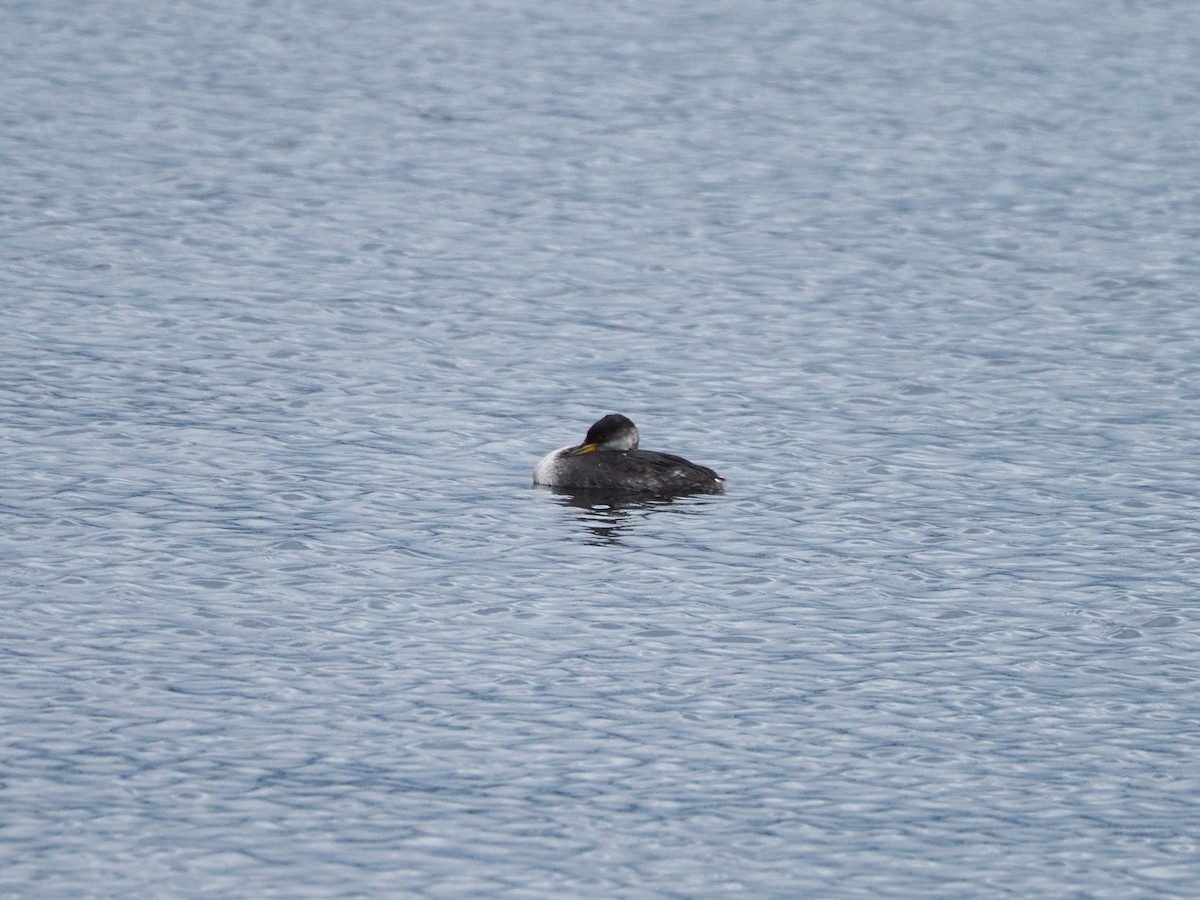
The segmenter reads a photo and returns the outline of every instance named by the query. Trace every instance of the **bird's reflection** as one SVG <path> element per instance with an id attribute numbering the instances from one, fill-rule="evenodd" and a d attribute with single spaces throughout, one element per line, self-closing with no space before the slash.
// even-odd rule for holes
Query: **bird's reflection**
<path id="1" fill-rule="evenodd" d="M 701 503 L 710 498 L 676 494 L 668 495 L 634 495 L 594 491 L 585 491 L 539 486 L 539 490 L 545 491 L 560 505 L 578 510 L 578 520 L 587 530 L 593 543 L 618 544 L 636 523 L 644 520 L 650 513 L 690 499 Z"/>

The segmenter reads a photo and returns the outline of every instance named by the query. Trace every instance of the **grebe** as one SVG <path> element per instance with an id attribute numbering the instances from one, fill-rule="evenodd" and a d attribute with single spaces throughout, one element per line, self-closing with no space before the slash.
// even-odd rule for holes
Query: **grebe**
<path id="1" fill-rule="evenodd" d="M 675 495 L 694 493 L 723 493 L 725 480 L 714 471 L 675 455 L 638 449 L 639 435 L 635 424 L 622 414 L 608 414 L 591 426 L 582 444 L 558 449 L 550 453 L 539 462 L 533 473 L 533 484 L 600 493 Z"/>

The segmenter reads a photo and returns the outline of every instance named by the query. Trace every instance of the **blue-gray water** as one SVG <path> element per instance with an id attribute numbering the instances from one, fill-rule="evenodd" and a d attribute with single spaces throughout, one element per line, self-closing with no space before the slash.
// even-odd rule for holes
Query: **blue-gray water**
<path id="1" fill-rule="evenodd" d="M 0 34 L 0 893 L 16 896 L 1188 896 L 1200 870 L 1200 6 L 1177 2 L 759 2 L 704 0 L 552 5 L 513 2 L 71 3 L 5 3 Z M 611 410 L 633 417 L 648 448 L 681 453 L 726 475 L 728 495 L 617 509 L 582 509 L 529 485 L 533 464 Z"/>

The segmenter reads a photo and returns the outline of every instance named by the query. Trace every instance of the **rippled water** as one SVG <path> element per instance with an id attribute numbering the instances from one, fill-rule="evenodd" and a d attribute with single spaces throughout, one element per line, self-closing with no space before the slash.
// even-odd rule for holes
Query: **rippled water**
<path id="1" fill-rule="evenodd" d="M 1200 414 L 1200 197 L 1200 12 L 1189 2 L 739 4 L 708 1 L 550 8 L 511 3 L 9 4 L 2 33 L 0 256 L 0 891 L 17 896 L 243 895 L 720 896 L 1189 896 L 1200 874 Z M 535 461 L 611 410 L 634 418 L 647 448 L 681 453 L 727 477 L 727 495 L 598 508 L 530 487 Z"/>

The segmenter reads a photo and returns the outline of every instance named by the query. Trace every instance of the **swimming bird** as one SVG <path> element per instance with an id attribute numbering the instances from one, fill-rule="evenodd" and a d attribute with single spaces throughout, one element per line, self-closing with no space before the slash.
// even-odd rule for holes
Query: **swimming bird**
<path id="1" fill-rule="evenodd" d="M 725 479 L 709 468 L 695 464 L 677 455 L 638 449 L 639 433 L 633 422 L 622 414 L 608 414 L 592 425 L 582 444 L 560 448 L 546 455 L 537 465 L 533 474 L 533 484 L 596 493 L 670 495 L 697 493 L 723 493 Z"/>

